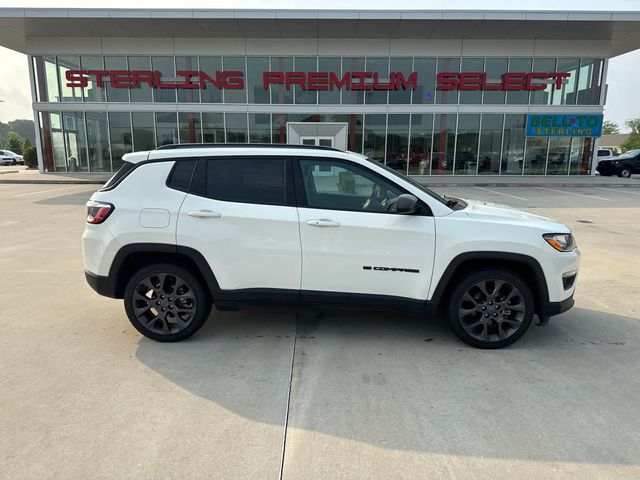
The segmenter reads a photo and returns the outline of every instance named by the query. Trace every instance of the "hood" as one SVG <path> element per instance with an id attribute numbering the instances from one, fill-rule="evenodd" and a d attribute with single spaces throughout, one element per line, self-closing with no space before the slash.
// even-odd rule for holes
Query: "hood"
<path id="1" fill-rule="evenodd" d="M 539 226 L 549 232 L 558 233 L 569 232 L 569 228 L 556 220 L 533 213 L 528 212 L 504 205 L 488 202 L 466 199 L 464 200 L 468 206 L 460 212 L 466 213 L 470 218 L 485 219 L 492 219 L 498 221 L 518 221 L 519 223 Z"/>

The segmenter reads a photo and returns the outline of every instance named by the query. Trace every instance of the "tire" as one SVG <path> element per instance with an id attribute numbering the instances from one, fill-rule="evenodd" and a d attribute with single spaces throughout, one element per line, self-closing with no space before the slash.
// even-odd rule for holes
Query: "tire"
<path id="1" fill-rule="evenodd" d="M 632 170 L 630 166 L 623 166 L 618 173 L 618 176 L 624 178 L 630 178 L 632 173 Z"/>
<path id="2" fill-rule="evenodd" d="M 197 332 L 205 323 L 211 310 L 211 302 L 200 280 L 188 270 L 172 264 L 155 264 L 143 268 L 133 275 L 125 288 L 124 297 L 125 310 L 132 325 L 143 335 L 154 340 L 164 342 L 173 342 L 185 339 Z"/>
<path id="3" fill-rule="evenodd" d="M 447 310 L 449 321 L 454 332 L 459 339 L 472 346 L 485 349 L 497 349 L 512 344 L 525 334 L 531 324 L 534 313 L 534 299 L 530 288 L 522 278 L 509 270 L 497 269 L 483 269 L 472 272 L 461 279 L 451 294 Z"/>
<path id="4" fill-rule="evenodd" d="M 14 166 L 17 165 L 17 161 L 14 159 L 11 164 L 12 165 Z"/>

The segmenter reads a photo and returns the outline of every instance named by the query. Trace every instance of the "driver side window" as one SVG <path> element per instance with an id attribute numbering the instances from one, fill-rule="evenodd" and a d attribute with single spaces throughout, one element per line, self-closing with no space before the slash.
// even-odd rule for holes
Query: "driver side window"
<path id="1" fill-rule="evenodd" d="M 366 169 L 356 164 L 340 160 L 322 159 L 301 159 L 300 164 L 305 193 L 308 207 L 322 209 L 380 213 L 387 213 L 390 205 L 403 191 L 394 184 L 370 172 Z"/>

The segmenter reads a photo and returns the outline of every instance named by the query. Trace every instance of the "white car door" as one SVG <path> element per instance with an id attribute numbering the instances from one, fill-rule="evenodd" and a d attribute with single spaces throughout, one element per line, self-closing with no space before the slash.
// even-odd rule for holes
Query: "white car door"
<path id="1" fill-rule="evenodd" d="M 265 289 L 284 289 L 294 291 L 296 296 L 300 288 L 301 264 L 301 250 L 297 210 L 294 205 L 293 190 L 289 159 L 256 156 L 249 158 L 241 157 L 200 159 L 194 175 L 192 190 L 196 191 L 187 195 L 180 210 L 177 229 L 177 244 L 195 249 L 203 255 L 209 264 L 222 290 Z"/>
<path id="2" fill-rule="evenodd" d="M 302 248 L 302 292 L 337 292 L 393 296 L 424 300 L 428 296 L 434 259 L 435 237 L 435 222 L 425 204 L 421 213 L 409 215 L 386 213 L 389 202 L 405 191 L 393 182 L 356 163 L 338 159 L 320 158 L 300 158 L 296 170 L 298 177 L 297 190 L 303 190 L 304 197 L 299 211 Z"/>

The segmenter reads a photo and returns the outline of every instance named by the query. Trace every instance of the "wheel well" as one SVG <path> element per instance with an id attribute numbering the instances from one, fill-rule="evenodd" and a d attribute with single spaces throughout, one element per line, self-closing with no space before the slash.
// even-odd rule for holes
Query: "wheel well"
<path id="1" fill-rule="evenodd" d="M 125 256 L 121 262 L 117 272 L 116 281 L 116 298 L 123 298 L 125 289 L 128 282 L 132 275 L 143 267 L 157 263 L 167 263 L 182 267 L 188 270 L 200 280 L 204 289 L 211 296 L 210 286 L 206 280 L 202 272 L 194 260 L 187 255 L 173 252 L 131 252 Z"/>
<path id="2" fill-rule="evenodd" d="M 443 288 L 439 284 L 434 296 L 438 295 L 438 290 L 442 290 L 439 296 L 436 300 L 439 307 L 443 307 L 448 301 L 455 287 L 460 279 L 472 272 L 481 269 L 503 269 L 508 270 L 520 276 L 529 287 L 533 295 L 535 303 L 534 311 L 538 313 L 547 300 L 548 295 L 546 282 L 540 269 L 533 266 L 528 261 L 509 259 L 489 258 L 485 259 L 481 258 L 463 260 L 455 268 L 448 279 L 443 278 L 446 282 Z"/>

